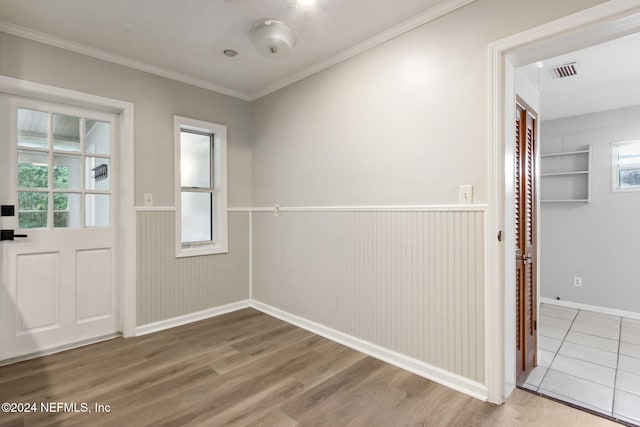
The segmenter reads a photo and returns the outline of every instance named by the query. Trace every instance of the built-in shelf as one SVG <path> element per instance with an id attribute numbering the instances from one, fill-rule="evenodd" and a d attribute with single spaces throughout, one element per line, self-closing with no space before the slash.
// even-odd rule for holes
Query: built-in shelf
<path id="1" fill-rule="evenodd" d="M 590 203 L 591 172 L 591 146 L 584 150 L 542 154 L 540 156 L 540 168 L 541 186 L 540 197 L 541 202 L 550 203 Z"/>

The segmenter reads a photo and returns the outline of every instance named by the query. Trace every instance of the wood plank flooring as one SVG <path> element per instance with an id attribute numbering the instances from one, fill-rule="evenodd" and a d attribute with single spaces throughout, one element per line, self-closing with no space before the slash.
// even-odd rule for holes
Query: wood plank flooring
<path id="1" fill-rule="evenodd" d="M 71 412 L 18 414 L 0 413 L 0 426 L 183 426 L 417 426 L 595 426 L 616 425 L 611 422 L 517 389 L 506 404 L 499 406 L 482 402 L 323 338 L 252 309 L 246 309 L 219 317 L 132 339 L 116 339 L 0 368 L 0 402 L 30 403 L 57 402 L 87 404 L 92 413 Z M 111 406 L 109 413 L 95 413 L 95 403 Z"/>

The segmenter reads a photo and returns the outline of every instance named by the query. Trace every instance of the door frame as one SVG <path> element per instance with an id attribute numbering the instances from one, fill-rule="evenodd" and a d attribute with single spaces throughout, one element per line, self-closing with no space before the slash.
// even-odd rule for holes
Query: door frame
<path id="1" fill-rule="evenodd" d="M 134 107 L 132 103 L 76 91 L 0 75 L 0 92 L 12 96 L 24 97 L 59 103 L 70 104 L 74 106 L 108 112 L 116 114 L 117 118 L 116 132 L 118 132 L 118 151 L 120 169 L 119 180 L 119 221 L 116 232 L 117 271 L 116 276 L 119 297 L 120 327 L 123 337 L 135 337 L 136 317 L 136 220 L 134 201 Z"/>
<path id="2" fill-rule="evenodd" d="M 488 401 L 502 404 L 515 387 L 515 261 L 511 255 L 515 252 L 514 233 L 513 188 L 513 156 L 514 135 L 512 131 L 515 118 L 515 68 L 551 57 L 604 42 L 640 31 L 640 0 L 611 0 L 604 3 L 492 43 L 488 47 L 489 85 L 489 113 L 488 134 L 491 147 L 487 159 L 489 178 L 488 199 L 489 205 L 486 222 L 485 337 L 485 366 Z M 499 232 L 502 238 L 498 241 Z"/>

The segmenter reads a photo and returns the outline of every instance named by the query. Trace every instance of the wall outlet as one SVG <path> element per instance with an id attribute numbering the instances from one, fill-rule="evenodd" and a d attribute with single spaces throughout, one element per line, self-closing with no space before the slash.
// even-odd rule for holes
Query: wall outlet
<path id="1" fill-rule="evenodd" d="M 459 203 L 462 204 L 472 204 L 473 202 L 473 186 L 471 185 L 459 185 Z"/>
<path id="2" fill-rule="evenodd" d="M 582 287 L 582 278 L 580 277 L 575 277 L 574 275 L 573 280 L 573 285 L 576 287 Z"/>
<path id="3" fill-rule="evenodd" d="M 153 197 L 152 193 L 145 193 L 144 196 L 144 206 L 147 207 L 152 207 L 153 205 Z"/>

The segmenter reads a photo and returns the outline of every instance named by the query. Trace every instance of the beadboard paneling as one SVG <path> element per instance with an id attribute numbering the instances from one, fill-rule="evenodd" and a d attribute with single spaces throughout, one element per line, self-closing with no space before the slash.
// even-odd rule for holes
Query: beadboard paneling
<path id="1" fill-rule="evenodd" d="M 153 212 L 137 212 L 137 265 L 137 325 L 139 326 L 220 306 L 247 299 L 249 295 L 249 212 L 229 212 L 229 253 L 223 254 L 182 258 L 175 258 L 175 211 L 155 211 Z"/>
<path id="2" fill-rule="evenodd" d="M 261 302 L 481 383 L 484 382 L 484 331 L 483 249 L 484 211 L 391 212 L 282 212 L 279 217 L 267 212 L 253 212 L 253 298 Z"/>

